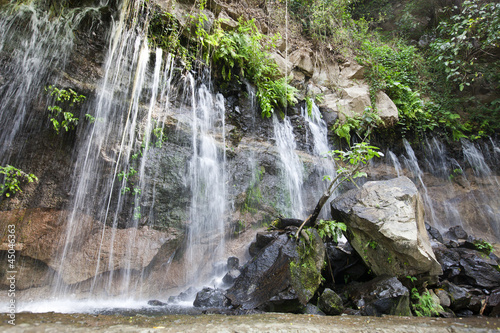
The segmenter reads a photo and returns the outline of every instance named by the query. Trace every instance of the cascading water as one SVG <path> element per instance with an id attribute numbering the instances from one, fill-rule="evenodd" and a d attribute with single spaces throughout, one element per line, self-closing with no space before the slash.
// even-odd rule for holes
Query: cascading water
<path id="1" fill-rule="evenodd" d="M 154 218 L 153 207 L 143 203 L 144 193 L 152 193 L 151 205 L 155 203 L 155 182 L 150 180 L 158 178 L 158 170 L 148 175 L 147 164 L 161 146 L 164 139 L 163 127 L 168 113 L 172 78 L 172 61 L 170 55 L 164 56 L 160 48 L 153 52 L 147 46 L 145 21 L 140 16 L 143 9 L 141 2 L 123 2 L 119 20 L 113 24 L 109 51 L 105 66 L 104 77 L 93 105 L 89 108 L 97 120 L 85 135 L 86 141 L 81 143 L 74 176 L 74 197 L 57 269 L 59 273 L 55 290 L 55 296 L 67 296 L 74 284 L 92 277 L 90 293 L 102 298 L 102 289 L 111 296 L 140 297 L 144 270 L 153 258 L 148 248 L 160 246 L 167 234 L 161 234 L 154 239 L 147 239 L 152 232 L 144 223 L 152 224 Z M 192 193 L 187 251 L 189 260 L 186 279 L 189 283 L 203 265 L 209 264 L 222 254 L 224 230 L 225 185 L 224 154 L 217 151 L 215 135 L 224 139 L 224 103 L 221 95 L 217 95 L 214 100 L 206 86 L 195 87 L 195 79 L 189 75 L 187 84 L 192 93 L 186 104 L 192 105 L 192 157 L 186 177 Z M 96 244 L 90 249 L 84 249 L 77 239 L 93 237 Z M 74 267 L 80 263 L 82 250 L 90 259 L 85 268 L 79 268 L 76 276 Z M 211 259 L 202 257 L 202 253 L 211 253 Z M 151 52 L 156 55 L 152 64 Z"/>
<path id="2" fill-rule="evenodd" d="M 289 117 L 285 117 L 282 123 L 278 120 L 276 115 L 273 116 L 274 136 L 282 167 L 284 186 L 286 191 L 285 193 L 288 211 L 284 212 L 295 218 L 305 218 L 302 189 L 303 181 L 303 167 L 299 157 L 296 152 L 296 144 L 292 126 Z"/>
<path id="3" fill-rule="evenodd" d="M 28 118 L 34 117 L 28 113 L 47 85 L 57 83 L 52 71 L 64 69 L 74 46 L 74 36 L 73 31 L 87 15 L 98 15 L 99 7 L 94 7 L 79 8 L 68 11 L 65 15 L 55 16 L 50 12 L 38 7 L 36 2 L 17 3 L 13 1 L 0 15 L 0 53 L 4 61 L 0 75 L 0 123 L 2 127 L 0 134 L 0 165 L 11 163 L 10 158 L 12 154 L 13 144 L 17 134 L 26 124 Z M 17 152 L 22 150 L 16 147 Z"/>
<path id="4" fill-rule="evenodd" d="M 330 158 L 326 158 L 325 153 L 327 153 L 330 149 L 327 136 L 328 130 L 326 122 L 322 118 L 319 108 L 313 101 L 310 111 L 302 107 L 302 115 L 307 123 L 313 138 L 313 154 L 320 160 L 316 162 L 318 170 L 322 176 L 329 176 L 333 179 L 337 171 L 336 170 L 334 161 Z M 326 190 L 328 183 L 324 181 L 318 186 L 318 190 Z M 322 218 L 329 218 L 325 209 Z"/>
<path id="5" fill-rule="evenodd" d="M 91 292 L 96 288 L 97 276 L 104 272 L 111 272 L 108 282 L 108 287 L 114 278 L 113 274 L 116 269 L 122 269 L 123 275 L 120 293 L 129 295 L 130 274 L 132 261 L 137 266 L 141 253 L 132 253 L 128 251 L 124 257 L 117 258 L 114 252 L 118 242 L 129 250 L 135 248 L 135 228 L 141 215 L 138 199 L 144 186 L 136 170 L 132 164 L 132 156 L 143 152 L 149 145 L 151 125 L 151 104 L 146 115 L 141 104 L 146 97 L 154 104 L 157 94 L 161 61 L 161 50 L 156 58 L 152 92 L 150 96 L 144 91 L 148 75 L 149 51 L 145 36 L 139 31 L 144 31 L 144 27 L 138 27 L 141 10 L 141 3 L 124 1 L 119 20 L 113 24 L 109 51 L 105 66 L 104 77 L 97 96 L 88 111 L 97 119 L 84 136 L 86 140 L 81 143 L 75 169 L 73 189 L 74 193 L 62 248 L 59 259 L 59 274 L 55 288 L 55 295 L 64 297 L 68 292 L 68 285 L 92 277 Z M 76 253 L 81 253 L 80 245 L 77 241 L 85 227 L 81 222 L 93 217 L 91 224 L 100 223 L 101 230 L 95 240 L 99 244 L 90 250 L 91 261 L 79 276 L 73 276 L 74 267 L 80 259 Z M 129 195 L 134 195 L 133 217 L 123 223 L 121 215 Z M 125 240 L 123 233 L 117 236 L 119 222 L 129 227 Z M 137 133 L 137 127 L 144 118 L 146 123 L 143 132 Z"/>
<path id="6" fill-rule="evenodd" d="M 188 261 L 186 271 L 188 283 L 198 284 L 206 280 L 203 270 L 208 270 L 207 274 L 217 274 L 213 269 L 214 264 L 223 257 L 224 247 L 224 214 L 226 202 L 225 177 L 225 153 L 224 130 L 225 114 L 224 99 L 219 93 L 214 97 L 204 83 L 198 89 L 195 85 L 194 78 L 190 77 L 192 96 L 192 132 L 193 156 L 190 163 L 189 172 L 189 180 L 192 193 L 188 239 Z M 222 142 L 218 143 L 216 137 L 221 138 Z"/>
<path id="7" fill-rule="evenodd" d="M 442 143 L 434 138 L 426 141 L 424 146 L 425 160 L 419 161 L 409 143 L 404 141 L 406 153 L 398 159 L 395 154 L 389 151 L 388 155 L 388 163 L 394 166 L 398 175 L 402 174 L 407 170 L 419 187 L 426 209 L 426 221 L 443 232 L 454 226 L 459 225 L 472 234 L 489 240 L 493 242 L 500 238 L 499 226 L 500 222 L 500 202 L 497 194 L 500 189 L 498 178 L 488 165 L 496 165 L 498 161 L 498 152 L 494 141 L 490 139 L 489 144 L 478 145 L 462 139 L 461 143 L 464 160 L 460 162 L 450 156 Z M 425 168 L 425 173 L 420 167 Z M 400 168 L 403 164 L 405 169 Z"/>

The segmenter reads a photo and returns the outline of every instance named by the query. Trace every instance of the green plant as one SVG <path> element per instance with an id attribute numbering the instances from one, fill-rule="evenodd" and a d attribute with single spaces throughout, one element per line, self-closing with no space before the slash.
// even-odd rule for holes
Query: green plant
<path id="1" fill-rule="evenodd" d="M 342 232 L 346 230 L 346 226 L 344 223 L 333 220 L 326 220 L 320 219 L 316 226 L 319 236 L 323 239 L 330 238 L 335 243 L 337 243 L 339 238 L 342 236 Z"/>
<path id="2" fill-rule="evenodd" d="M 417 288 L 412 288 L 411 293 L 411 297 L 414 302 L 412 305 L 413 310 L 417 316 L 422 317 L 422 316 L 429 317 L 434 316 L 438 316 L 440 311 L 444 311 L 441 305 L 435 302 L 430 292 L 427 290 L 421 294 L 419 293 Z"/>
<path id="3" fill-rule="evenodd" d="M 61 129 L 63 129 L 67 132 L 75 128 L 80 120 L 71 112 L 65 110 L 64 112 L 61 106 L 68 107 L 74 107 L 74 105 L 84 101 L 86 97 L 77 93 L 71 89 L 60 89 L 54 86 L 50 85 L 44 89 L 50 94 L 50 96 L 55 98 L 56 105 L 48 106 L 50 122 L 52 122 L 54 130 L 59 134 Z M 90 115 L 86 115 L 87 119 L 95 119 Z"/>
<path id="4" fill-rule="evenodd" d="M 378 245 L 378 243 L 376 241 L 372 240 L 370 240 L 365 246 L 365 247 L 369 247 L 373 249 L 376 249 Z"/>
<path id="5" fill-rule="evenodd" d="M 351 134 L 353 131 L 360 138 L 364 141 L 368 139 L 373 130 L 383 123 L 376 109 L 374 109 L 371 107 L 366 107 L 361 115 L 356 115 L 355 113 L 352 117 L 345 116 L 345 121 L 337 120 L 332 129 L 337 136 L 345 139 L 348 144 L 350 144 Z"/>
<path id="6" fill-rule="evenodd" d="M 235 79 L 239 80 L 245 78 L 257 87 L 257 96 L 263 117 L 270 117 L 276 108 L 282 108 L 297 103 L 296 97 L 297 89 L 290 85 L 287 77 L 278 78 L 279 74 L 278 66 L 268 52 L 275 45 L 275 41 L 279 35 L 269 38 L 259 32 L 253 20 L 247 21 L 240 20 L 238 28 L 233 31 L 223 31 L 217 23 L 213 33 L 209 34 L 201 28 L 199 37 L 204 47 L 204 58 L 208 60 L 210 54 L 215 68 L 219 70 L 223 79 L 227 81 Z"/>
<path id="7" fill-rule="evenodd" d="M 459 9 L 456 5 L 453 9 L 456 13 L 447 20 L 441 21 L 437 29 L 438 36 L 430 46 L 432 53 L 432 59 L 438 66 L 442 66 L 443 71 L 446 75 L 446 80 L 458 86 L 460 91 L 469 86 L 475 81 L 482 78 L 487 71 L 482 70 L 482 63 L 485 57 L 489 58 L 494 51 L 500 44 L 500 2 L 482 2 L 465 0 Z"/>
<path id="8" fill-rule="evenodd" d="M 362 170 L 372 158 L 383 156 L 382 152 L 377 152 L 378 148 L 374 146 L 370 146 L 367 142 L 363 142 L 354 144 L 348 151 L 337 150 L 329 151 L 327 155 L 331 156 L 338 162 L 337 175 L 330 183 L 330 184 L 321 197 L 311 215 L 307 217 L 297 231 L 296 236 L 298 239 L 300 232 L 305 224 L 309 223 L 316 226 L 316 221 L 322 208 L 335 190 L 345 181 L 351 181 L 357 186 L 354 180 L 357 178 L 366 176 L 367 174 Z"/>
<path id="9" fill-rule="evenodd" d="M 0 196 L 4 196 L 9 197 L 17 192 L 22 192 L 20 186 L 23 181 L 32 182 L 37 182 L 38 178 L 32 173 L 29 174 L 25 172 L 10 165 L 0 166 L 0 175 L 3 175 L 3 182 L 0 186 Z"/>
<path id="10" fill-rule="evenodd" d="M 482 252 L 488 255 L 492 252 L 493 248 L 492 244 L 484 240 L 481 239 L 479 240 L 474 241 L 474 245 L 477 250 Z"/>

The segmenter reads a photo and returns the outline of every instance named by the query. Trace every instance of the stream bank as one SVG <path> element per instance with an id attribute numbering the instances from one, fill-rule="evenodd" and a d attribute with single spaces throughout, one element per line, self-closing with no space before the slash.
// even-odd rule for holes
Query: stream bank
<path id="1" fill-rule="evenodd" d="M 132 317 L 116 315 L 70 314 L 46 313 L 41 314 L 23 313 L 17 315 L 16 320 L 17 325 L 13 327 L 5 322 L 0 323 L 0 330 L 4 332 L 54 332 L 58 331 L 71 332 L 87 332 L 91 330 L 104 330 L 108 332 L 347 332 L 433 332 L 500 332 L 500 318 L 456 318 L 452 319 L 440 318 L 398 317 L 391 316 L 377 317 L 343 316 L 327 317 L 323 316 L 282 314 L 277 313 L 237 316 L 213 315 L 190 316 L 184 315 L 154 316 L 146 316 L 138 314 Z"/>

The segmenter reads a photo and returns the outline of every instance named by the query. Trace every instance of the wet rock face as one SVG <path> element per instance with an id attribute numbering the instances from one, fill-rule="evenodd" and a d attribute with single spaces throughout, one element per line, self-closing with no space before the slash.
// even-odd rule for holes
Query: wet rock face
<path id="1" fill-rule="evenodd" d="M 196 307 L 216 308 L 220 308 L 227 307 L 230 303 L 226 296 L 226 291 L 219 289 L 214 289 L 206 287 L 201 290 L 201 291 L 197 293 L 196 298 L 193 304 Z"/>
<path id="2" fill-rule="evenodd" d="M 323 244 L 317 233 L 313 232 L 310 236 L 311 245 L 304 244 L 302 239 L 299 244 L 287 233 L 277 234 L 274 239 L 266 246 L 250 261 L 241 269 L 241 275 L 235 279 L 234 284 L 228 291 L 227 296 L 234 306 L 238 306 L 245 310 L 258 308 L 267 311 L 278 311 L 291 312 L 300 311 L 312 297 L 321 282 L 321 268 L 323 264 L 325 252 Z M 299 247 L 310 246 L 310 251 L 306 254 L 302 253 L 302 259 Z"/>
<path id="3" fill-rule="evenodd" d="M 383 314 L 405 316 L 411 316 L 409 291 L 396 277 L 380 276 L 366 283 L 353 285 L 349 287 L 350 291 L 350 297 L 355 306 L 360 309 L 362 315 L 379 316 Z"/>
<path id="4" fill-rule="evenodd" d="M 401 277 L 423 275 L 437 276 L 441 274 L 442 270 L 433 253 L 425 227 L 423 217 L 424 211 L 422 200 L 416 187 L 411 180 L 406 177 L 400 177 L 386 181 L 373 181 L 365 183 L 360 190 L 355 189 L 349 191 L 332 201 L 332 217 L 337 220 L 344 221 L 348 227 L 347 237 L 352 245 L 376 275 L 386 274 Z"/>
<path id="5" fill-rule="evenodd" d="M 73 242 L 68 245 L 66 253 L 66 261 L 63 267 L 59 264 L 58 255 L 62 253 L 69 212 L 52 209 L 29 209 L 6 212 L 0 215 L 0 229 L 6 229 L 9 224 L 16 224 L 16 236 L 18 240 L 18 250 L 21 255 L 35 259 L 43 263 L 61 277 L 65 283 L 70 284 L 84 281 L 94 276 L 109 271 L 111 262 L 113 270 L 128 269 L 141 270 L 148 266 L 159 253 L 167 258 L 175 251 L 176 247 L 182 238 L 182 234 L 173 228 L 168 231 L 158 231 L 147 227 L 112 230 L 108 227 L 103 231 L 99 228 L 99 224 L 89 216 L 77 216 L 75 221 L 78 225 L 78 233 Z M 40 263 L 33 261 L 33 269 L 40 270 Z M 100 269 L 96 270 L 96 262 L 100 262 Z M 113 253 L 113 260 L 111 261 L 111 253 Z M 3 243 L 7 242 L 2 239 Z"/>

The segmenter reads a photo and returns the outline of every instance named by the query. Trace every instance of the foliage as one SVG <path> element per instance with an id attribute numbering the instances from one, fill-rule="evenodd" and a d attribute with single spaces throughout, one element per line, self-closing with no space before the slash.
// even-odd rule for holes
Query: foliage
<path id="1" fill-rule="evenodd" d="M 492 244 L 484 240 L 480 239 L 481 240 L 476 240 L 474 243 L 475 248 L 479 251 L 483 252 L 488 255 L 492 252 L 493 248 Z"/>
<path id="2" fill-rule="evenodd" d="M 336 161 L 341 162 L 337 170 L 338 177 L 336 179 L 340 177 L 340 181 L 348 180 L 354 183 L 354 179 L 361 177 L 365 177 L 367 173 L 360 171 L 368 162 L 370 160 L 375 157 L 380 157 L 385 156 L 380 152 L 376 152 L 379 148 L 374 146 L 370 146 L 367 142 L 361 142 L 353 145 L 350 150 L 345 151 L 341 150 L 333 150 L 328 152 L 327 154 L 333 157 Z"/>
<path id="3" fill-rule="evenodd" d="M 330 238 L 335 243 L 337 243 L 339 238 L 342 236 L 342 232 L 346 230 L 346 226 L 344 223 L 333 220 L 326 220 L 320 219 L 316 226 L 319 236 L 323 239 Z"/>
<path id="4" fill-rule="evenodd" d="M 52 122 L 54 130 L 59 134 L 62 128 L 67 132 L 75 128 L 80 120 L 71 112 L 65 110 L 64 112 L 61 106 L 70 108 L 84 101 L 86 97 L 77 93 L 71 89 L 60 89 L 54 86 L 50 85 L 44 89 L 50 94 L 50 96 L 55 98 L 56 104 L 48 107 L 50 121 Z M 96 118 L 86 114 L 87 119 L 92 120 Z"/>
<path id="5" fill-rule="evenodd" d="M 367 142 L 355 143 L 348 151 L 338 150 L 333 150 L 328 152 L 327 155 L 331 156 L 339 163 L 339 167 L 337 169 L 337 175 L 334 180 L 330 180 L 330 184 L 319 200 L 312 214 L 307 218 L 304 221 L 297 231 L 296 236 L 298 239 L 300 232 L 305 224 L 309 223 L 316 226 L 316 220 L 323 206 L 338 187 L 345 181 L 351 181 L 355 184 L 354 179 L 368 175 L 361 171 L 371 159 L 375 157 L 380 157 L 384 155 L 380 152 L 377 152 L 378 148 L 374 146 L 370 146 Z"/>
<path id="6" fill-rule="evenodd" d="M 417 288 L 412 288 L 411 293 L 411 297 L 414 302 L 412 305 L 414 311 L 417 316 L 421 317 L 423 316 L 428 317 L 435 316 L 439 316 L 439 311 L 444 311 L 441 305 L 436 303 L 433 298 L 429 291 L 427 290 L 421 294 L 419 293 Z"/>
<path id="7" fill-rule="evenodd" d="M 324 41 L 335 34 L 338 28 L 342 26 L 344 22 L 348 21 L 351 17 L 348 8 L 349 4 L 353 1 L 349 0 L 326 1 L 324 0 L 292 0 L 288 2 L 289 6 L 289 9 L 293 16 L 301 22 L 304 32 L 315 39 Z"/>
<path id="8" fill-rule="evenodd" d="M 462 4 L 461 8 L 455 7 L 453 8 L 457 13 L 450 18 L 450 20 L 442 21 L 437 28 L 438 38 L 430 45 L 432 53 L 432 60 L 441 66 L 446 76 L 446 80 L 458 86 L 461 91 L 475 81 L 483 77 L 489 71 L 483 71 L 481 64 L 481 58 L 486 57 L 490 57 L 492 51 L 500 47 L 500 3 L 494 2 L 483 2 L 466 0 Z"/>
<path id="9" fill-rule="evenodd" d="M 159 5 L 154 5 L 151 9 L 151 17 L 149 23 L 147 34 L 149 45 L 153 48 L 160 48 L 176 56 L 182 60 L 188 70 L 191 68 L 194 58 L 186 46 L 181 43 L 181 28 L 179 23 L 174 14 L 162 9 Z"/>
<path id="10" fill-rule="evenodd" d="M 379 126 L 382 122 L 382 121 L 375 108 L 375 110 L 370 107 L 366 107 L 362 115 L 356 115 L 356 114 L 351 117 L 346 116 L 346 120 L 342 122 L 339 118 L 332 128 L 332 129 L 337 136 L 346 140 L 349 145 L 351 138 L 351 133 L 354 131 L 358 137 L 364 140 L 368 139 L 373 130 Z"/>
<path id="11" fill-rule="evenodd" d="M 228 81 L 246 79 L 257 86 L 257 94 L 263 117 L 270 117 L 276 108 L 284 108 L 297 102 L 296 97 L 297 89 L 289 84 L 289 79 L 285 77 L 277 78 L 279 74 L 278 66 L 268 52 L 272 48 L 279 35 L 269 38 L 259 32 L 253 19 L 245 22 L 240 20 L 238 28 L 233 31 L 223 31 L 218 24 L 212 34 L 201 31 L 200 38 L 205 47 L 205 57 L 208 61 L 210 53 L 215 67 L 219 69 L 223 79 Z"/>
<path id="12" fill-rule="evenodd" d="M 23 181 L 32 182 L 37 182 L 38 178 L 32 173 L 29 174 L 25 172 L 10 165 L 0 166 L 0 175 L 3 175 L 3 182 L 0 186 L 0 196 L 4 196 L 9 197 L 17 192 L 22 192 L 20 186 Z"/>

